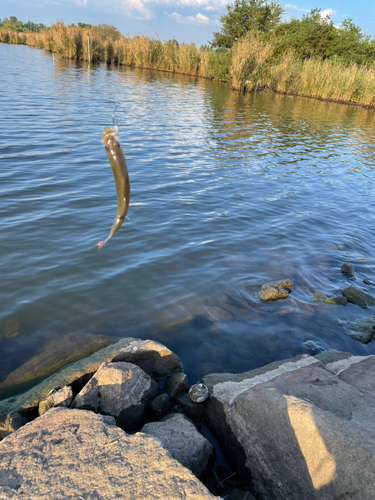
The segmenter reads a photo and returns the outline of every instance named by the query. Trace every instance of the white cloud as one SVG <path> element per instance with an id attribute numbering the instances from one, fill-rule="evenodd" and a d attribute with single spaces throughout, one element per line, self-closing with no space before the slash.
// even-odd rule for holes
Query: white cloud
<path id="1" fill-rule="evenodd" d="M 292 4 L 287 4 L 289 3 L 285 4 L 284 3 L 284 7 L 288 9 L 291 9 L 303 12 L 310 12 L 310 9 L 305 9 L 299 8 L 299 7 Z"/>
<path id="2" fill-rule="evenodd" d="M 87 4 L 87 0 L 75 0 L 75 3 L 80 6 L 86 6 Z"/>
<path id="3" fill-rule="evenodd" d="M 328 8 L 320 12 L 320 16 L 322 19 L 326 19 L 337 13 L 338 12 L 330 8 Z"/>
<path id="4" fill-rule="evenodd" d="M 211 24 L 212 24 L 213 21 L 212 21 L 206 16 L 200 13 L 199 13 L 195 16 L 189 16 L 185 17 L 180 14 L 176 12 L 175 12 L 171 14 L 166 14 L 169 15 L 167 16 L 171 18 L 176 22 L 182 24 L 206 25 Z"/>

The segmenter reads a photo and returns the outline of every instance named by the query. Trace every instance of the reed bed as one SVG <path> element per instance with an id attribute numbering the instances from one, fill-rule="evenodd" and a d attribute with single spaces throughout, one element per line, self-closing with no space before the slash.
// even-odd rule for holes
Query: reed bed
<path id="1" fill-rule="evenodd" d="M 5 31 L 0 29 L 0 42 L 16 44 L 26 44 L 59 54 L 64 58 L 80 61 L 95 62 L 105 61 L 109 64 L 123 65 L 172 72 L 230 82 L 233 89 L 243 92 L 247 92 L 261 89 L 281 93 L 306 96 L 340 102 L 354 103 L 375 108 L 375 69 L 362 67 L 355 64 L 346 65 L 333 59 L 320 60 L 316 59 L 299 60 L 293 52 L 287 52 L 276 60 L 272 43 L 262 41 L 254 36 L 243 37 L 231 50 L 223 51 L 213 50 L 206 47 L 199 48 L 192 44 L 178 44 L 176 40 L 164 41 L 143 35 L 131 36 L 122 36 L 113 26 L 103 25 L 82 28 L 77 26 L 66 25 L 62 22 L 58 22 L 49 29 L 43 29 L 40 33 Z"/>

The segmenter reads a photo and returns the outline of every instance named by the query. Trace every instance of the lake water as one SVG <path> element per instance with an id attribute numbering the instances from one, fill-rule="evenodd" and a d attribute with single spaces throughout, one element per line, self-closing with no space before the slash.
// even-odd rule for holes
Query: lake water
<path id="1" fill-rule="evenodd" d="M 375 279 L 374 251 L 375 239 L 375 137 L 373 112 L 361 108 L 264 93 L 239 95 L 223 84 L 176 75 L 97 64 L 89 66 L 63 60 L 37 49 L 0 44 L 0 351 L 0 398 L 26 389 L 64 365 L 124 336 L 159 340 L 179 355 L 191 384 L 210 372 L 239 372 L 302 353 L 316 354 L 303 343 L 312 339 L 321 350 L 331 348 L 364 355 L 375 353 L 375 342 L 363 346 L 345 333 L 349 321 L 375 314 L 350 304 L 345 307 L 312 302 L 315 288 L 331 295 L 348 285 L 339 268 L 347 260 L 356 270 L 355 284 L 375 294 L 375 288 L 363 284 L 363 279 Z M 131 185 L 131 200 L 126 223 L 100 252 L 94 245 L 108 235 L 117 209 L 113 176 L 101 139 L 103 127 L 111 125 L 116 102 L 120 140 L 126 155 Z M 294 292 L 285 300 L 263 304 L 257 296 L 260 284 L 288 277 L 294 282 Z"/>

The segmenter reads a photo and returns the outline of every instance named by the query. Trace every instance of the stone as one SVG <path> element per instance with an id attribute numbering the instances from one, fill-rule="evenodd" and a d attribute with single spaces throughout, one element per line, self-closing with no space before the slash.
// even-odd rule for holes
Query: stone
<path id="1" fill-rule="evenodd" d="M 186 374 L 182 372 L 174 374 L 166 380 L 164 390 L 169 396 L 172 400 L 176 399 L 181 396 L 188 393 L 189 387 L 188 382 L 188 378 Z"/>
<path id="2" fill-rule="evenodd" d="M 347 330 L 347 334 L 354 340 L 366 344 L 372 341 L 375 335 L 375 316 L 371 317 L 365 318 L 360 318 L 354 321 L 349 323 L 349 326 Z"/>
<path id="3" fill-rule="evenodd" d="M 4 421 L 8 414 L 19 413 L 26 416 L 36 416 L 38 413 L 39 402 L 46 399 L 52 391 L 71 384 L 73 389 L 76 387 L 82 387 L 98 369 L 104 361 L 110 361 L 120 352 L 135 340 L 134 338 L 124 338 L 118 342 L 102 349 L 96 352 L 90 356 L 67 366 L 58 372 L 52 375 L 42 382 L 22 395 L 9 398 L 0 402 L 0 423 Z"/>
<path id="4" fill-rule="evenodd" d="M 345 262 L 341 267 L 341 272 L 346 276 L 350 278 L 355 278 L 355 271 L 351 265 L 349 263 Z"/>
<path id="5" fill-rule="evenodd" d="M 325 301 L 325 303 L 330 304 L 337 305 L 341 305 L 346 306 L 348 302 L 348 300 L 346 297 L 337 295 L 338 296 L 329 296 Z"/>
<path id="6" fill-rule="evenodd" d="M 363 283 L 371 286 L 374 286 L 371 280 L 365 279 L 364 278 Z"/>
<path id="7" fill-rule="evenodd" d="M 292 291 L 293 287 L 293 283 L 289 279 L 285 279 L 280 281 L 264 284 L 261 288 L 259 295 L 260 300 L 265 301 L 273 301 L 281 298 L 286 299 Z"/>
<path id="8" fill-rule="evenodd" d="M 161 394 L 154 399 L 150 404 L 150 411 L 152 420 L 159 420 L 166 416 L 166 415 L 172 411 L 172 404 L 168 394 Z"/>
<path id="9" fill-rule="evenodd" d="M 39 403 L 39 415 L 42 415 L 52 407 L 60 406 L 69 407 L 72 402 L 73 398 L 73 392 L 71 386 L 66 386 L 59 390 L 53 392 L 49 395 L 47 399 Z"/>
<path id="10" fill-rule="evenodd" d="M 314 302 L 326 302 L 324 301 L 328 299 L 328 296 L 324 294 L 324 293 L 317 290 L 315 290 L 313 294 L 313 298 Z"/>
<path id="11" fill-rule="evenodd" d="M 116 418 L 117 425 L 128 432 L 133 431 L 140 427 L 144 422 L 146 418 L 147 407 L 150 400 L 157 396 L 158 390 L 158 386 L 156 382 L 138 366 L 132 363 L 122 362 L 110 363 L 104 362 L 95 374 L 83 388 L 73 401 L 72 407 L 84 409 L 111 415 Z"/>
<path id="12" fill-rule="evenodd" d="M 160 422 L 147 423 L 142 429 L 142 432 L 155 437 L 160 440 L 164 448 L 166 448 L 176 460 L 189 469 L 199 478 L 204 477 L 207 471 L 209 461 L 214 452 L 213 447 L 205 437 L 199 433 L 194 424 L 187 419 L 183 414 L 174 414 Z"/>
<path id="13" fill-rule="evenodd" d="M 5 420 L 0 423 L 0 440 L 4 439 L 5 437 L 14 432 L 20 428 L 27 423 L 27 418 L 17 413 L 13 413 L 6 416 Z"/>
<path id="14" fill-rule="evenodd" d="M 320 352 L 318 351 L 323 351 L 324 349 L 320 344 L 312 340 L 308 340 L 303 343 L 305 347 L 311 350 L 311 351 L 315 351 Z"/>
<path id="15" fill-rule="evenodd" d="M 173 373 L 182 371 L 182 366 L 178 357 L 171 351 L 161 343 L 151 340 L 134 340 L 126 346 L 113 358 L 113 362 L 122 361 L 132 363 L 137 365 L 149 375 L 154 378 L 158 379 L 167 377 L 172 375 Z"/>
<path id="16" fill-rule="evenodd" d="M 334 500 L 348 498 L 359 500 L 373 500 L 375 485 L 375 391 L 360 390 L 355 386 L 361 384 L 361 376 L 367 378 L 366 371 L 370 372 L 365 387 L 372 387 L 375 374 L 375 360 L 365 361 L 361 368 L 360 363 L 352 363 L 352 373 L 343 371 L 337 375 L 315 357 L 301 355 L 290 360 L 272 363 L 264 367 L 241 374 L 212 374 L 203 378 L 203 382 L 210 388 L 211 395 L 205 404 L 205 422 L 218 440 L 228 462 L 237 473 L 238 487 L 253 490 L 255 498 L 306 500 Z M 335 362 L 346 363 L 346 369 L 350 370 L 347 354 L 334 356 Z"/>
<path id="17" fill-rule="evenodd" d="M 190 418 L 193 422 L 198 423 L 202 422 L 204 415 L 204 405 L 202 404 L 196 403 L 190 400 L 189 396 L 186 394 L 181 396 L 176 400 L 176 404 L 178 408 Z"/>
<path id="18" fill-rule="evenodd" d="M 364 308 L 375 305 L 375 298 L 367 292 L 358 287 L 352 286 L 348 286 L 350 287 L 345 288 L 342 293 L 346 297 L 348 301 L 356 305 L 358 305 Z"/>
<path id="19" fill-rule="evenodd" d="M 102 499 L 111 500 L 119 499 L 146 500 L 174 499 L 206 500 L 215 498 L 191 472 L 174 459 L 155 437 L 140 433 L 129 435 L 116 426 L 107 424 L 108 418 L 91 412 L 61 408 L 53 408 L 45 414 L 4 439 L 0 444 L 0 500 L 21 498 L 32 500 L 50 499 L 57 500 L 75 499 L 96 500 Z"/>
<path id="20" fill-rule="evenodd" d="M 195 403 L 202 403 L 208 399 L 209 395 L 209 391 L 207 387 L 202 383 L 198 383 L 191 386 L 191 387 L 188 393 L 190 399 Z"/>
<path id="21" fill-rule="evenodd" d="M 330 371 L 346 383 L 349 384 L 365 394 L 375 396 L 374 386 L 375 374 L 375 355 L 365 356 L 358 356 L 350 355 L 346 357 L 341 358 L 337 357 L 329 363 L 326 364 L 326 369 Z"/>

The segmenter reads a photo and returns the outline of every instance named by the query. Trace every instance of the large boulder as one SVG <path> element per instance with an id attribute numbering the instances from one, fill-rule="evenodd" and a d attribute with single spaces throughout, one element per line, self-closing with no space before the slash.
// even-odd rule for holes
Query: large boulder
<path id="1" fill-rule="evenodd" d="M 154 436 L 160 440 L 162 444 L 172 455 L 177 460 L 183 465 L 188 468 L 198 477 L 203 477 L 206 473 L 210 458 L 214 452 L 213 447 L 205 437 L 199 433 L 194 424 L 185 418 L 183 414 L 174 414 L 160 422 L 147 423 L 142 429 L 142 432 Z"/>
<path id="2" fill-rule="evenodd" d="M 217 438 L 229 461 L 236 468 L 239 481 L 245 486 L 253 488 L 256 497 L 269 500 L 329 500 L 349 498 L 357 500 L 373 500 L 375 488 L 375 391 L 368 388 L 373 386 L 375 364 L 373 360 L 349 364 L 351 356 L 346 353 L 337 359 L 352 372 L 340 371 L 339 375 L 333 372 L 335 360 L 326 358 L 326 366 L 318 359 L 304 354 L 283 362 L 276 362 L 259 369 L 242 374 L 212 374 L 203 378 L 203 382 L 210 388 L 211 396 L 205 403 L 207 424 Z M 366 379 L 366 383 L 361 383 L 361 379 Z"/>
<path id="3" fill-rule="evenodd" d="M 158 386 L 156 382 L 140 368 L 132 363 L 117 362 L 115 363 L 103 363 L 95 374 L 75 398 L 72 407 L 91 410 L 114 416 L 118 425 L 126 431 L 133 431 L 141 426 L 146 418 L 146 413 L 148 402 L 158 394 Z"/>
<path id="4" fill-rule="evenodd" d="M 56 391 L 53 391 L 47 398 L 39 403 L 39 415 L 43 415 L 49 409 L 53 407 L 60 406 L 69 407 L 72 402 L 73 398 L 73 392 L 71 386 L 66 386 Z"/>
<path id="5" fill-rule="evenodd" d="M 97 415 L 92 412 L 54 408 L 0 442 L 0 500 L 24 498 L 28 500 L 52 499 L 56 500 L 77 499 L 102 499 L 110 500 L 120 498 L 138 500 L 180 499 L 203 500 L 217 498 L 212 496 L 202 483 L 186 468 L 173 458 L 167 450 L 162 447 L 159 440 L 149 435 L 138 433 L 130 436 L 119 428 L 110 424 L 111 417 Z"/>
<path id="6" fill-rule="evenodd" d="M 182 371 L 182 366 L 178 357 L 164 345 L 158 342 L 151 340 L 133 340 L 133 341 L 123 348 L 120 351 L 113 359 L 114 362 L 123 361 L 135 364 L 142 368 L 149 375 L 154 378 L 164 378 L 169 376 L 176 372 Z"/>

